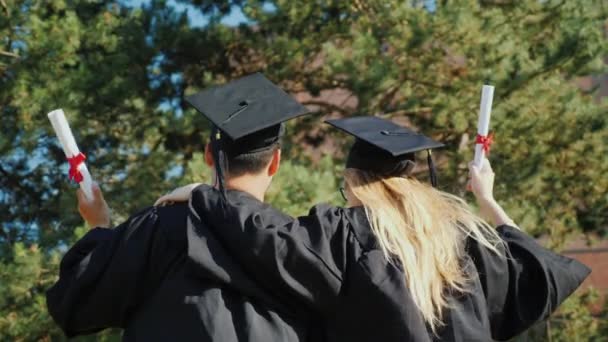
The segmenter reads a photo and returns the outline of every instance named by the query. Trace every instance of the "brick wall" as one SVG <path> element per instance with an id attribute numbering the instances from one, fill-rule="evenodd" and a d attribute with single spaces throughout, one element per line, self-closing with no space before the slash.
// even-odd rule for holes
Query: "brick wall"
<path id="1" fill-rule="evenodd" d="M 600 309 L 601 305 L 606 299 L 608 295 L 608 240 L 604 240 L 589 247 L 582 241 L 577 241 L 570 244 L 568 246 L 562 253 L 567 256 L 575 259 L 591 268 L 592 272 L 582 285 L 581 288 L 584 289 L 591 287 L 596 288 L 602 297 L 595 308 Z"/>

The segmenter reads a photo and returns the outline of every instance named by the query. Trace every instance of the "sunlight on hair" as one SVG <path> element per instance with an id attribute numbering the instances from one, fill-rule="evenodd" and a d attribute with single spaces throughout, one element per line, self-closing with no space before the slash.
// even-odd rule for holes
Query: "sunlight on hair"
<path id="1" fill-rule="evenodd" d="M 458 197 L 441 191 L 411 178 L 395 177 L 382 178 L 372 173 L 354 169 L 346 169 L 344 174 L 345 180 L 351 191 L 363 204 L 372 229 L 386 258 L 402 265 L 405 275 L 405 281 L 417 306 L 426 322 L 435 333 L 442 324 L 442 310 L 448 306 L 448 293 L 453 292 L 467 292 L 469 279 L 463 268 L 463 262 L 466 258 L 465 247 L 466 239 L 470 237 L 494 252 L 499 253 L 498 246 L 501 242 L 496 230 L 472 212 L 466 202 Z"/>

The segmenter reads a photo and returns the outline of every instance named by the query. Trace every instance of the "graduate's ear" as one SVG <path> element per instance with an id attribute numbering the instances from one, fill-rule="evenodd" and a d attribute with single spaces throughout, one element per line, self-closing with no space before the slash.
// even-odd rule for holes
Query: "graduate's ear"
<path id="1" fill-rule="evenodd" d="M 273 176 L 278 172 L 280 165 L 281 155 L 281 151 L 280 149 L 276 149 L 273 153 L 268 169 L 268 176 L 272 177 Z"/>
<path id="2" fill-rule="evenodd" d="M 210 167 L 212 167 L 214 166 L 214 162 L 213 155 L 211 149 L 211 144 L 209 143 L 207 143 L 205 147 L 205 160 L 206 164 Z"/>

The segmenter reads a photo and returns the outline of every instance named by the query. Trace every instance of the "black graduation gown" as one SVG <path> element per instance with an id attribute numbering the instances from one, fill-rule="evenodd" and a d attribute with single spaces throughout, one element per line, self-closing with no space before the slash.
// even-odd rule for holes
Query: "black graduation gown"
<path id="1" fill-rule="evenodd" d="M 323 329 L 314 322 L 318 319 L 301 307 L 289 307 L 256 284 L 255 273 L 249 273 L 233 259 L 205 225 L 188 220 L 188 205 L 184 203 L 172 206 L 148 208 L 114 229 L 97 228 L 90 231 L 68 251 L 61 262 L 59 279 L 47 293 L 47 303 L 50 314 L 68 337 L 95 332 L 110 327 L 124 328 L 123 341 L 317 341 L 316 333 L 323 335 Z"/>
<path id="2" fill-rule="evenodd" d="M 226 203 L 216 189 L 203 185 L 194 190 L 191 200 L 191 211 L 211 227 L 219 227 L 214 232 L 225 244 L 233 257 L 257 275 L 260 285 L 269 289 L 276 295 L 303 302 L 317 312 L 326 323 L 327 339 L 341 341 L 477 341 L 506 340 L 519 334 L 537 322 L 547 318 L 582 282 L 590 272 L 587 267 L 572 259 L 558 255 L 542 247 L 533 239 L 514 227 L 501 226 L 496 229 L 504 242 L 501 256 L 493 253 L 471 239 L 467 244 L 468 257 L 463 266 L 473 279 L 470 292 L 451 296 L 451 308 L 445 310 L 443 318 L 445 324 L 435 336 L 429 332 L 406 287 L 401 269 L 388 262 L 378 248 L 362 207 L 338 208 L 322 205 L 314 206 L 307 216 L 287 220 L 282 213 L 242 192 L 228 190 Z"/>

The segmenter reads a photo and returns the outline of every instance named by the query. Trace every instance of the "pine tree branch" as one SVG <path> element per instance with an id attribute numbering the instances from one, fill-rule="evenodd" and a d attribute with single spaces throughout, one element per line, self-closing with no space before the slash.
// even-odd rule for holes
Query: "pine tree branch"
<path id="1" fill-rule="evenodd" d="M 451 86 L 447 85 L 433 84 L 435 83 L 424 81 L 422 81 L 418 79 L 414 79 L 406 76 L 406 77 L 402 80 L 411 82 L 416 84 L 420 84 L 427 87 L 444 91 L 448 91 L 452 90 Z"/>
<path id="2" fill-rule="evenodd" d="M 536 72 L 529 76 L 520 83 L 513 87 L 513 85 L 505 90 L 500 96 L 502 98 L 507 98 L 517 91 L 522 89 L 526 87 L 531 81 L 537 78 L 550 73 L 558 69 L 563 66 L 574 58 L 573 56 L 569 56 L 564 58 L 560 61 L 556 62 L 555 63 Z"/>
<path id="3" fill-rule="evenodd" d="M 428 107 L 423 107 L 416 110 L 409 110 L 401 109 L 393 111 L 388 112 L 384 112 L 384 116 L 392 118 L 394 117 L 403 116 L 416 116 L 421 115 L 428 114 L 432 112 L 432 108 Z"/>
<path id="4" fill-rule="evenodd" d="M 400 79 L 398 83 L 393 86 L 386 92 L 384 94 L 378 102 L 378 108 L 383 108 L 394 98 L 400 87 L 400 85 L 404 82 Z"/>
<path id="5" fill-rule="evenodd" d="M 5 231 L 4 227 L 0 227 L 0 237 L 4 239 L 8 244 L 12 244 L 11 238 L 10 238 L 9 234 Z"/>
<path id="6" fill-rule="evenodd" d="M 14 58 L 19 58 L 21 57 L 17 54 L 11 52 L 0 50 L 0 55 L 1 55 Z"/>
<path id="7" fill-rule="evenodd" d="M 322 107 L 328 110 L 338 112 L 343 115 L 348 115 L 352 114 L 351 111 L 350 111 L 339 106 L 328 103 L 323 101 L 313 100 L 310 100 L 302 102 L 303 105 L 310 105 Z"/>
<path id="8" fill-rule="evenodd" d="M 27 194 L 30 199 L 31 200 L 36 203 L 37 206 L 40 206 L 41 204 L 39 197 L 41 197 L 37 193 L 30 188 L 21 184 L 21 179 L 18 177 L 16 177 L 7 171 L 0 164 L 0 172 L 4 175 L 3 179 L 7 181 L 4 183 L 14 188 L 22 190 L 26 194 Z"/>
<path id="9" fill-rule="evenodd" d="M 7 5 L 5 1 L 6 0 L 0 0 L 0 4 L 4 9 L 5 12 L 8 18 L 9 15 L 9 10 Z"/>

